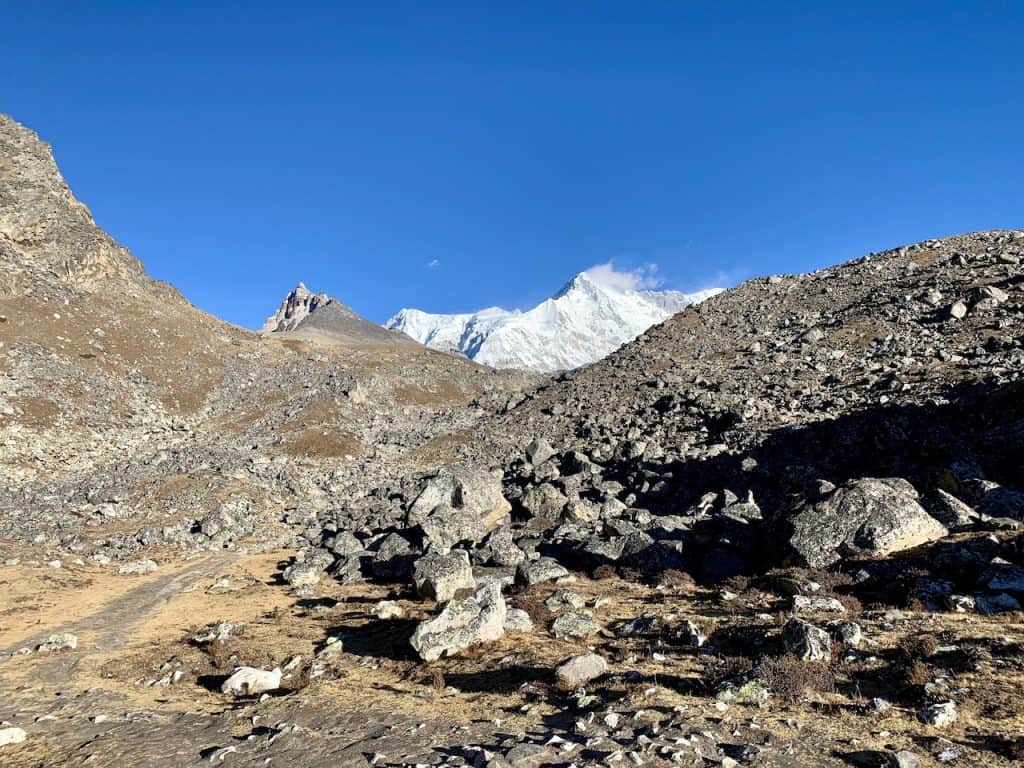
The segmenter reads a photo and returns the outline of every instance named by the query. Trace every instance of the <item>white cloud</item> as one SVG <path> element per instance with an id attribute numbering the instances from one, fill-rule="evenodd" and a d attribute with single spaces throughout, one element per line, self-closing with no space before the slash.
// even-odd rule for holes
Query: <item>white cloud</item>
<path id="1" fill-rule="evenodd" d="M 425 268 L 430 269 L 435 269 L 441 265 L 441 261 L 435 258 L 425 264 Z"/>
<path id="2" fill-rule="evenodd" d="M 597 265 L 586 270 L 584 274 L 596 283 L 603 286 L 617 290 L 650 290 L 660 287 L 663 283 L 657 264 L 650 263 L 632 270 L 617 270 L 612 261 Z"/>

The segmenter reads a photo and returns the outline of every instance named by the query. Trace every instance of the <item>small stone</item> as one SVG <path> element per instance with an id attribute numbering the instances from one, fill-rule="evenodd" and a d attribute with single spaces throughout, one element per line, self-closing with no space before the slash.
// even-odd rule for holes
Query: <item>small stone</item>
<path id="1" fill-rule="evenodd" d="M 37 652 L 53 652 L 65 650 L 74 650 L 77 646 L 77 638 L 74 634 L 68 633 L 57 633 L 49 636 L 44 642 L 37 646 Z"/>
<path id="2" fill-rule="evenodd" d="M 953 724 L 957 720 L 958 714 L 955 702 L 949 701 L 925 707 L 917 712 L 918 719 L 923 723 L 937 727 L 945 727 Z"/>
<path id="3" fill-rule="evenodd" d="M 917 768 L 920 764 L 921 758 L 913 752 L 902 750 L 895 753 L 894 758 L 895 768 Z"/>
<path id="4" fill-rule="evenodd" d="M 965 318 L 968 312 L 968 306 L 962 301 L 958 301 L 949 307 L 949 314 L 951 318 L 958 320 Z"/>

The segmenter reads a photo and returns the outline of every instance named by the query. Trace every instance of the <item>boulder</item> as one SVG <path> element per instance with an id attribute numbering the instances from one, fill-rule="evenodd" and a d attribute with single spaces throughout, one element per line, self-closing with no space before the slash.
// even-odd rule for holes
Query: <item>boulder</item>
<path id="1" fill-rule="evenodd" d="M 915 547 L 947 535 L 947 530 L 920 505 L 916 491 L 907 481 L 899 478 L 863 478 L 848 482 L 820 501 L 804 505 L 789 514 L 785 522 L 789 533 L 787 540 L 791 558 L 801 565 L 817 568 L 827 567 L 847 556 L 880 557 Z"/>
<path id="2" fill-rule="evenodd" d="M 517 567 L 515 580 L 517 584 L 528 587 L 541 583 L 561 579 L 569 575 L 568 570 L 552 558 L 541 557 L 537 560 L 523 562 Z"/>
<path id="3" fill-rule="evenodd" d="M 423 488 L 408 510 L 406 522 L 409 527 L 419 526 L 438 506 L 443 505 L 475 515 L 480 521 L 485 532 L 494 529 L 511 510 L 511 506 L 502 494 L 501 475 L 478 467 L 458 465 L 443 469 L 425 481 Z"/>
<path id="4" fill-rule="evenodd" d="M 589 614 L 579 611 L 567 611 L 556 618 L 552 624 L 551 631 L 555 638 L 568 637 L 582 639 L 595 634 L 599 631 L 600 627 Z"/>
<path id="5" fill-rule="evenodd" d="M 297 562 L 287 567 L 284 571 L 282 575 L 285 582 L 294 587 L 312 586 L 317 584 L 320 580 L 322 571 L 318 563 L 309 561 L 307 562 Z"/>
<path id="6" fill-rule="evenodd" d="M 555 451 L 548 441 L 543 438 L 535 438 L 527 447 L 525 452 L 527 459 L 532 465 L 537 466 L 543 463 L 555 455 Z"/>
<path id="7" fill-rule="evenodd" d="M 467 552 L 457 551 L 446 554 L 430 553 L 416 561 L 413 570 L 413 582 L 417 592 L 420 596 L 440 602 L 448 602 L 461 590 L 472 590 L 476 586 Z"/>
<path id="8" fill-rule="evenodd" d="M 529 487 L 524 493 L 520 502 L 522 506 L 531 517 L 556 522 L 560 519 L 562 513 L 568 503 L 568 498 L 552 485 L 548 483 L 543 483 L 539 485 Z"/>
<path id="9" fill-rule="evenodd" d="M 505 628 L 505 632 L 528 632 L 533 630 L 534 626 L 533 622 L 528 613 L 524 610 L 516 608 L 509 608 L 506 613 Z"/>
<path id="10" fill-rule="evenodd" d="M 222 684 L 221 692 L 238 697 L 243 696 L 250 696 L 278 689 L 281 681 L 282 673 L 280 667 L 269 671 L 251 667 L 240 667 Z"/>
<path id="11" fill-rule="evenodd" d="M 957 708 L 955 702 L 951 701 L 947 701 L 929 706 L 922 709 L 917 712 L 918 719 L 923 723 L 937 727 L 945 727 L 953 724 L 957 720 L 958 716 Z"/>
<path id="12" fill-rule="evenodd" d="M 465 508 L 455 509 L 444 503 L 429 511 L 419 524 L 423 539 L 423 546 L 428 552 L 447 553 L 457 544 L 464 542 L 474 544 L 483 539 L 487 532 L 482 519 L 476 512 Z"/>
<path id="13" fill-rule="evenodd" d="M 805 661 L 824 661 L 831 658 L 831 640 L 828 632 L 801 619 L 793 617 L 785 624 L 782 635 L 783 643 L 787 651 Z"/>
<path id="14" fill-rule="evenodd" d="M 842 603 L 837 599 L 833 597 L 810 595 L 795 595 L 792 599 L 792 612 L 796 615 L 802 615 L 818 613 L 845 613 L 846 609 Z"/>
<path id="15" fill-rule="evenodd" d="M 433 661 L 444 656 L 450 655 L 475 645 L 497 640 L 504 634 L 507 609 L 498 584 L 491 582 L 482 586 L 470 597 L 450 601 L 437 617 L 419 623 L 413 634 L 410 643 L 419 656 L 426 661 Z"/>
<path id="16" fill-rule="evenodd" d="M 958 531 L 971 529 L 980 519 L 980 515 L 971 507 L 951 494 L 941 489 L 938 489 L 924 500 L 928 513 L 951 531 Z"/>
<path id="17" fill-rule="evenodd" d="M 588 653 L 572 657 L 561 664 L 554 670 L 558 687 L 565 691 L 572 691 L 603 675 L 608 672 L 608 665 L 604 658 L 595 653 Z"/>
<path id="18" fill-rule="evenodd" d="M 371 567 L 373 574 L 378 578 L 389 581 L 407 581 L 412 574 L 412 567 L 416 559 L 416 554 L 407 539 L 397 533 L 390 533 L 381 540 L 372 560 Z"/>

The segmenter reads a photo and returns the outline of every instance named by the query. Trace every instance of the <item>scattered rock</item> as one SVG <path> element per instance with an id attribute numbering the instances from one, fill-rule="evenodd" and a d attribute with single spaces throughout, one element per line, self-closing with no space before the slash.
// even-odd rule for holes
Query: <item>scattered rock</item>
<path id="1" fill-rule="evenodd" d="M 270 671 L 251 667 L 240 667 L 222 684 L 221 693 L 229 694 L 237 697 L 257 695 L 261 693 L 277 690 L 280 686 L 282 675 L 280 667 Z"/>
<path id="2" fill-rule="evenodd" d="M 608 672 L 608 666 L 604 658 L 595 653 L 587 653 L 570 658 L 555 669 L 555 674 L 558 685 L 562 690 L 569 691 L 574 690 L 603 675 Z"/>

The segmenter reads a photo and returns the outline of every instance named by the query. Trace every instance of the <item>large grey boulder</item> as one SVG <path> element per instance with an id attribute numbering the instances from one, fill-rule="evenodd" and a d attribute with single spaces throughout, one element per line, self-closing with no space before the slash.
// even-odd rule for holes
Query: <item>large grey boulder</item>
<path id="1" fill-rule="evenodd" d="M 444 656 L 451 655 L 475 645 L 497 640 L 504 634 L 507 609 L 498 583 L 490 582 L 479 588 L 473 596 L 450 601 L 437 617 L 419 623 L 409 643 L 424 661 L 434 661 Z"/>
<path id="2" fill-rule="evenodd" d="M 530 516 L 554 522 L 559 520 L 563 511 L 568 503 L 568 498 L 550 483 L 543 483 L 536 486 L 529 487 L 524 493 L 520 503 Z"/>
<path id="3" fill-rule="evenodd" d="M 483 539 L 487 532 L 483 521 L 477 512 L 464 508 L 455 509 L 443 502 L 429 512 L 419 524 L 423 537 L 424 548 L 431 552 L 446 553 L 457 544 L 462 542 L 475 543 Z"/>
<path id="4" fill-rule="evenodd" d="M 457 465 L 443 469 L 425 481 L 423 488 L 408 509 L 406 522 L 409 527 L 419 526 L 426 521 L 437 508 L 443 506 L 475 516 L 481 523 L 480 536 L 497 527 L 511 510 L 511 506 L 502 493 L 501 474 L 477 467 Z"/>
<path id="5" fill-rule="evenodd" d="M 519 585 L 529 587 L 549 581 L 556 581 L 569 575 L 568 570 L 552 558 L 542 557 L 537 560 L 523 562 L 517 567 L 515 582 Z"/>
<path id="6" fill-rule="evenodd" d="M 906 550 L 943 537 L 948 533 L 945 527 L 927 513 L 918 501 L 918 495 L 911 484 L 900 478 L 863 478 L 850 481 L 819 502 L 804 505 L 788 515 L 785 526 L 790 530 L 787 542 L 791 558 L 802 565 L 818 568 L 827 567 L 848 556 L 864 556 L 879 557 Z"/>
<path id="7" fill-rule="evenodd" d="M 413 570 L 413 582 L 417 592 L 422 597 L 433 599 L 439 602 L 448 602 L 461 590 L 472 590 L 475 586 L 472 570 L 467 553 L 463 551 L 456 551 L 446 554 L 429 553 L 415 562 Z"/>

